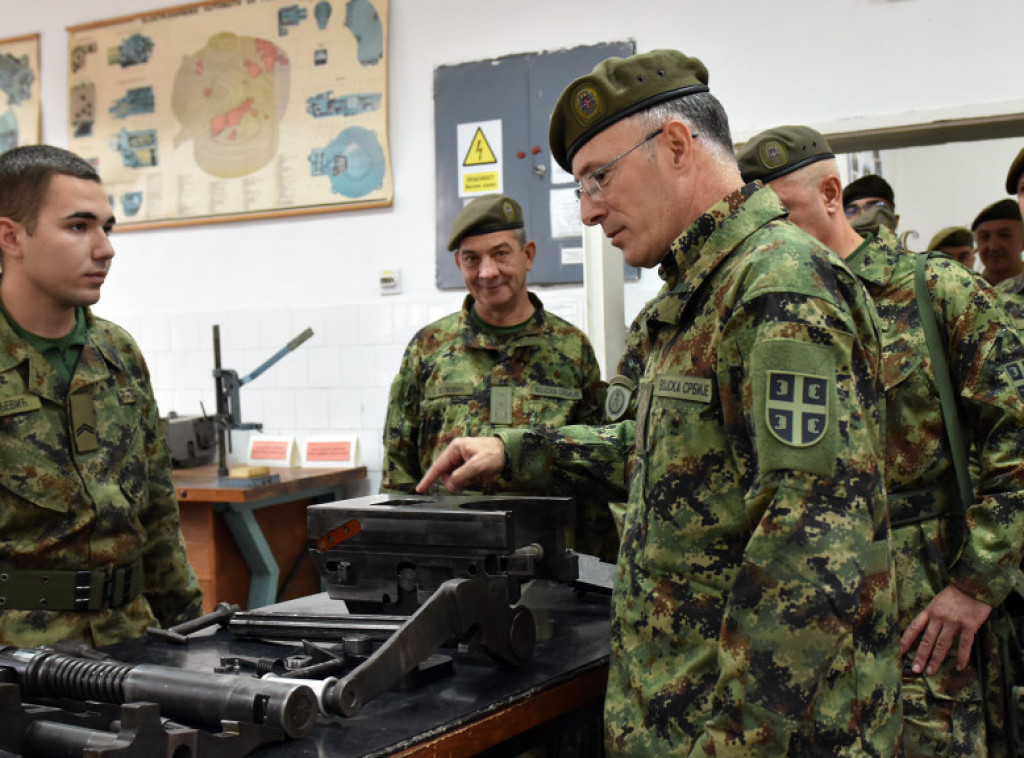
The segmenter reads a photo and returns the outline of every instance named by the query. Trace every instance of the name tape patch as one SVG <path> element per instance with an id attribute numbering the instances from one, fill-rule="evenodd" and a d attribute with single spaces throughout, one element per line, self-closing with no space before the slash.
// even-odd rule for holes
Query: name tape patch
<path id="1" fill-rule="evenodd" d="M 432 386 L 428 388 L 425 394 L 427 399 L 432 399 L 440 397 L 457 396 L 467 396 L 473 394 L 473 385 L 457 383 L 446 383 Z"/>
<path id="2" fill-rule="evenodd" d="M 579 388 L 571 388 L 547 385 L 534 385 L 531 389 L 532 395 L 536 397 L 547 397 L 570 400 L 582 400 L 582 390 Z"/>
<path id="3" fill-rule="evenodd" d="M 700 377 L 665 375 L 659 375 L 655 378 L 653 391 L 655 396 L 706 403 L 712 403 L 712 383 L 711 379 Z"/>
<path id="4" fill-rule="evenodd" d="M 4 416 L 41 409 L 41 402 L 39 397 L 34 395 L 22 395 L 14 397 L 0 399 L 0 416 Z"/>

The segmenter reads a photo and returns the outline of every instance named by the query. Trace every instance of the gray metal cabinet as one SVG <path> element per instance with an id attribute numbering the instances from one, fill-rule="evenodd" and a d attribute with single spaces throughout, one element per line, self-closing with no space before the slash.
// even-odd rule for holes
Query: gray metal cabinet
<path id="1" fill-rule="evenodd" d="M 578 235 L 564 236 L 566 214 L 557 212 L 569 208 L 566 199 L 576 183 L 553 164 L 548 146 L 548 127 L 551 111 L 565 86 L 609 56 L 629 56 L 635 51 L 633 42 L 618 42 L 558 51 L 512 55 L 496 59 L 436 68 L 434 77 L 436 169 L 436 230 L 437 286 L 443 290 L 465 286 L 447 245 L 450 227 L 459 211 L 474 195 L 459 196 L 469 180 L 464 174 L 467 163 L 479 164 L 486 191 L 492 191 L 494 171 L 500 176 L 501 191 L 517 199 L 523 205 L 529 237 L 537 241 L 538 253 L 527 284 L 579 283 L 583 281 L 582 238 Z M 627 266 L 627 278 L 637 279 L 637 270 Z M 494 132 L 489 126 L 477 131 L 478 125 L 498 125 Z M 552 224 L 552 206 L 556 206 L 556 219 Z"/>

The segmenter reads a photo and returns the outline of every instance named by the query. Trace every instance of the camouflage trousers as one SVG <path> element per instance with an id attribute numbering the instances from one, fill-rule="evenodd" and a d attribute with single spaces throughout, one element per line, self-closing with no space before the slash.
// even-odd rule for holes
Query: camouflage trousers
<path id="1" fill-rule="evenodd" d="M 1004 666 L 1000 652 L 1000 609 L 996 609 L 976 639 L 972 662 L 964 672 L 955 672 L 955 649 L 935 676 L 913 675 L 908 668 L 912 650 L 905 657 L 902 697 L 904 723 L 903 740 L 903 755 L 908 758 L 1016 758 L 1008 736 L 1007 708 L 1003 683 Z"/>

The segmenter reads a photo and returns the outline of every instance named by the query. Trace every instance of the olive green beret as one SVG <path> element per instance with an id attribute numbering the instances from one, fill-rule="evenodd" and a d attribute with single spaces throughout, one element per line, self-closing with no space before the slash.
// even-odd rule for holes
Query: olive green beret
<path id="1" fill-rule="evenodd" d="M 1010 166 L 1006 181 L 1006 189 L 1009 194 L 1016 195 L 1018 188 L 1020 175 L 1024 170 L 1024 148 L 1017 155 Z"/>
<path id="2" fill-rule="evenodd" d="M 1018 203 L 1014 200 L 1008 198 L 996 202 L 983 209 L 974 220 L 971 227 L 971 231 L 975 231 L 979 225 L 985 222 L 995 220 L 1013 220 L 1024 223 Z"/>
<path id="3" fill-rule="evenodd" d="M 942 229 L 934 235 L 928 244 L 927 250 L 938 250 L 944 246 L 956 247 L 963 246 L 973 246 L 974 242 L 974 237 L 972 231 L 962 226 L 950 226 Z"/>
<path id="4" fill-rule="evenodd" d="M 767 130 L 750 139 L 737 153 L 737 159 L 744 182 L 759 180 L 766 183 L 818 161 L 835 157 L 825 137 L 809 127 L 790 125 Z"/>
<path id="5" fill-rule="evenodd" d="M 875 174 L 868 174 L 848 184 L 843 191 L 843 201 L 844 205 L 863 198 L 872 197 L 878 197 L 886 200 L 895 207 L 894 193 L 892 187 L 882 177 Z"/>
<path id="6" fill-rule="evenodd" d="M 580 147 L 601 131 L 622 119 L 665 101 L 708 90 L 708 70 L 701 61 L 674 50 L 656 50 L 625 58 L 611 57 L 599 63 L 591 73 L 575 80 L 563 91 L 553 110 L 549 128 L 549 142 L 553 157 L 564 170 L 571 172 L 571 161 Z"/>
<path id="7" fill-rule="evenodd" d="M 481 235 L 499 231 L 524 228 L 524 219 L 522 209 L 519 203 L 508 195 L 490 194 L 477 197 L 465 206 L 460 212 L 453 223 L 448 244 L 448 251 L 455 251 L 464 237 Z"/>

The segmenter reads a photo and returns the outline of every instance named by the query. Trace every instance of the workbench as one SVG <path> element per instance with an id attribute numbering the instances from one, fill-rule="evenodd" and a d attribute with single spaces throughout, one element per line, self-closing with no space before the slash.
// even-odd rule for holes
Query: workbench
<path id="1" fill-rule="evenodd" d="M 197 574 L 204 598 L 204 613 L 212 610 L 218 602 L 228 602 L 252 609 L 274 603 L 280 594 L 281 599 L 310 595 L 320 590 L 319 577 L 306 555 L 307 533 L 305 509 L 309 504 L 329 502 L 365 494 L 366 468 L 329 469 L 323 468 L 271 468 L 271 474 L 279 474 L 280 482 L 256 486 L 218 486 L 217 466 L 212 465 L 173 470 L 173 479 L 180 506 L 181 524 L 189 560 Z M 281 582 L 281 564 L 288 573 Z"/>
<path id="2" fill-rule="evenodd" d="M 543 744 L 554 734 L 582 724 L 590 725 L 590 740 L 578 755 L 601 756 L 600 719 L 606 682 L 609 645 L 609 597 L 593 594 L 579 595 L 567 586 L 540 579 L 525 588 L 521 602 L 531 608 L 537 623 L 538 639 L 531 661 L 523 668 L 501 666 L 482 653 L 461 653 L 443 648 L 439 652 L 454 656 L 454 675 L 404 691 L 391 690 L 368 703 L 352 718 L 320 716 L 316 728 L 303 739 L 265 745 L 256 752 L 262 758 L 408 758 L 490 756 L 512 756 L 533 745 Z M 257 656 L 286 657 L 297 650 L 291 645 L 233 638 L 228 629 L 219 628 L 214 632 L 204 629 L 183 646 L 151 638 L 133 640 L 106 649 L 118 662 L 155 664 L 211 672 L 223 656 Z M 299 613 L 338 613 L 345 605 L 323 593 L 262 609 Z"/>

